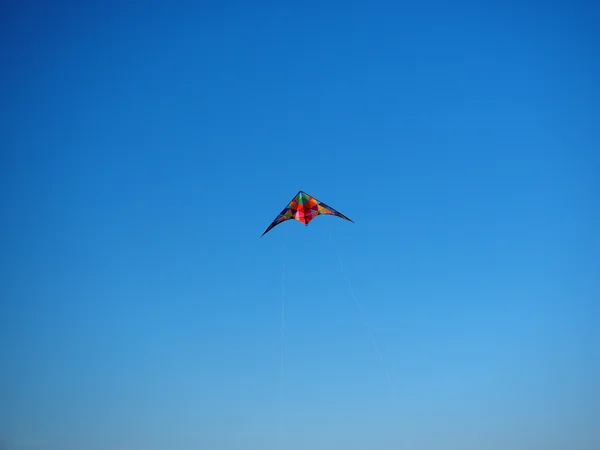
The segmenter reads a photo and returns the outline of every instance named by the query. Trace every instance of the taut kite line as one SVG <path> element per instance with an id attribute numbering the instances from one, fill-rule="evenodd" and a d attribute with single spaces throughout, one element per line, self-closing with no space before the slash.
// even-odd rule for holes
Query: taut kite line
<path id="1" fill-rule="evenodd" d="M 317 216 L 323 214 L 336 216 L 354 223 L 353 221 L 338 211 L 313 197 L 303 191 L 299 191 L 286 207 L 281 211 L 264 232 L 261 236 L 262 237 L 274 227 L 287 220 L 293 219 L 307 225 Z"/>

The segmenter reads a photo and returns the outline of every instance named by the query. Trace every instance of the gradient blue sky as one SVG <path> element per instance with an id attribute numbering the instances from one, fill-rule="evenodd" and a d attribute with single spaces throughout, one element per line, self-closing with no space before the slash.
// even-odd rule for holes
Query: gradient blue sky
<path id="1" fill-rule="evenodd" d="M 1 15 L 0 152 L 0 448 L 8 450 L 360 449 L 589 450 L 600 448 L 599 418 L 600 168 L 599 10 L 592 2 L 513 2 L 502 5 L 489 2 L 231 2 L 161 3 L 3 2 Z M 321 216 L 308 226 L 286 222 L 260 240 L 259 235 L 300 188 L 334 206 L 356 223 Z M 349 277 L 393 378 L 391 388 L 356 309 L 344 275 Z M 283 404 L 280 395 L 280 304 L 285 263 L 285 383 Z"/>

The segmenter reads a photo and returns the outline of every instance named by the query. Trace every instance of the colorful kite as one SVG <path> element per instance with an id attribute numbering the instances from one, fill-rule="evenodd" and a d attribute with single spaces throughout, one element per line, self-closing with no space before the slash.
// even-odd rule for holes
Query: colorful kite
<path id="1" fill-rule="evenodd" d="M 267 228 L 261 237 L 263 236 L 273 228 L 286 220 L 294 219 L 306 225 L 317 216 L 322 214 L 333 215 L 344 219 L 354 223 L 353 221 L 344 215 L 327 205 L 313 197 L 300 190 L 295 197 L 291 201 Z"/>

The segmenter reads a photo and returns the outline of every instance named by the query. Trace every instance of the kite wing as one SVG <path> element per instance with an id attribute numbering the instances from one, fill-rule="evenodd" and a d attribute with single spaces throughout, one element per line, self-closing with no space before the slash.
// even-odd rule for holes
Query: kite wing
<path id="1" fill-rule="evenodd" d="M 333 215 L 352 222 L 354 221 L 327 205 L 313 197 L 302 191 L 299 192 L 282 211 L 277 216 L 264 232 L 261 238 L 274 227 L 287 220 L 294 219 L 306 225 L 317 216 L 322 214 Z"/>

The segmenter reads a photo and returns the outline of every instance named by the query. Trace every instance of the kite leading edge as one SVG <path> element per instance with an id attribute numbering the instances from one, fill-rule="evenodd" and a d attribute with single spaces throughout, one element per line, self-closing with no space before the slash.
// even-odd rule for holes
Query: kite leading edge
<path id="1" fill-rule="evenodd" d="M 336 216 L 354 223 L 353 221 L 341 213 L 306 193 L 300 190 L 286 207 L 281 211 L 264 232 L 261 236 L 262 237 L 274 227 L 287 220 L 294 219 L 306 225 L 317 216 L 323 214 Z"/>

